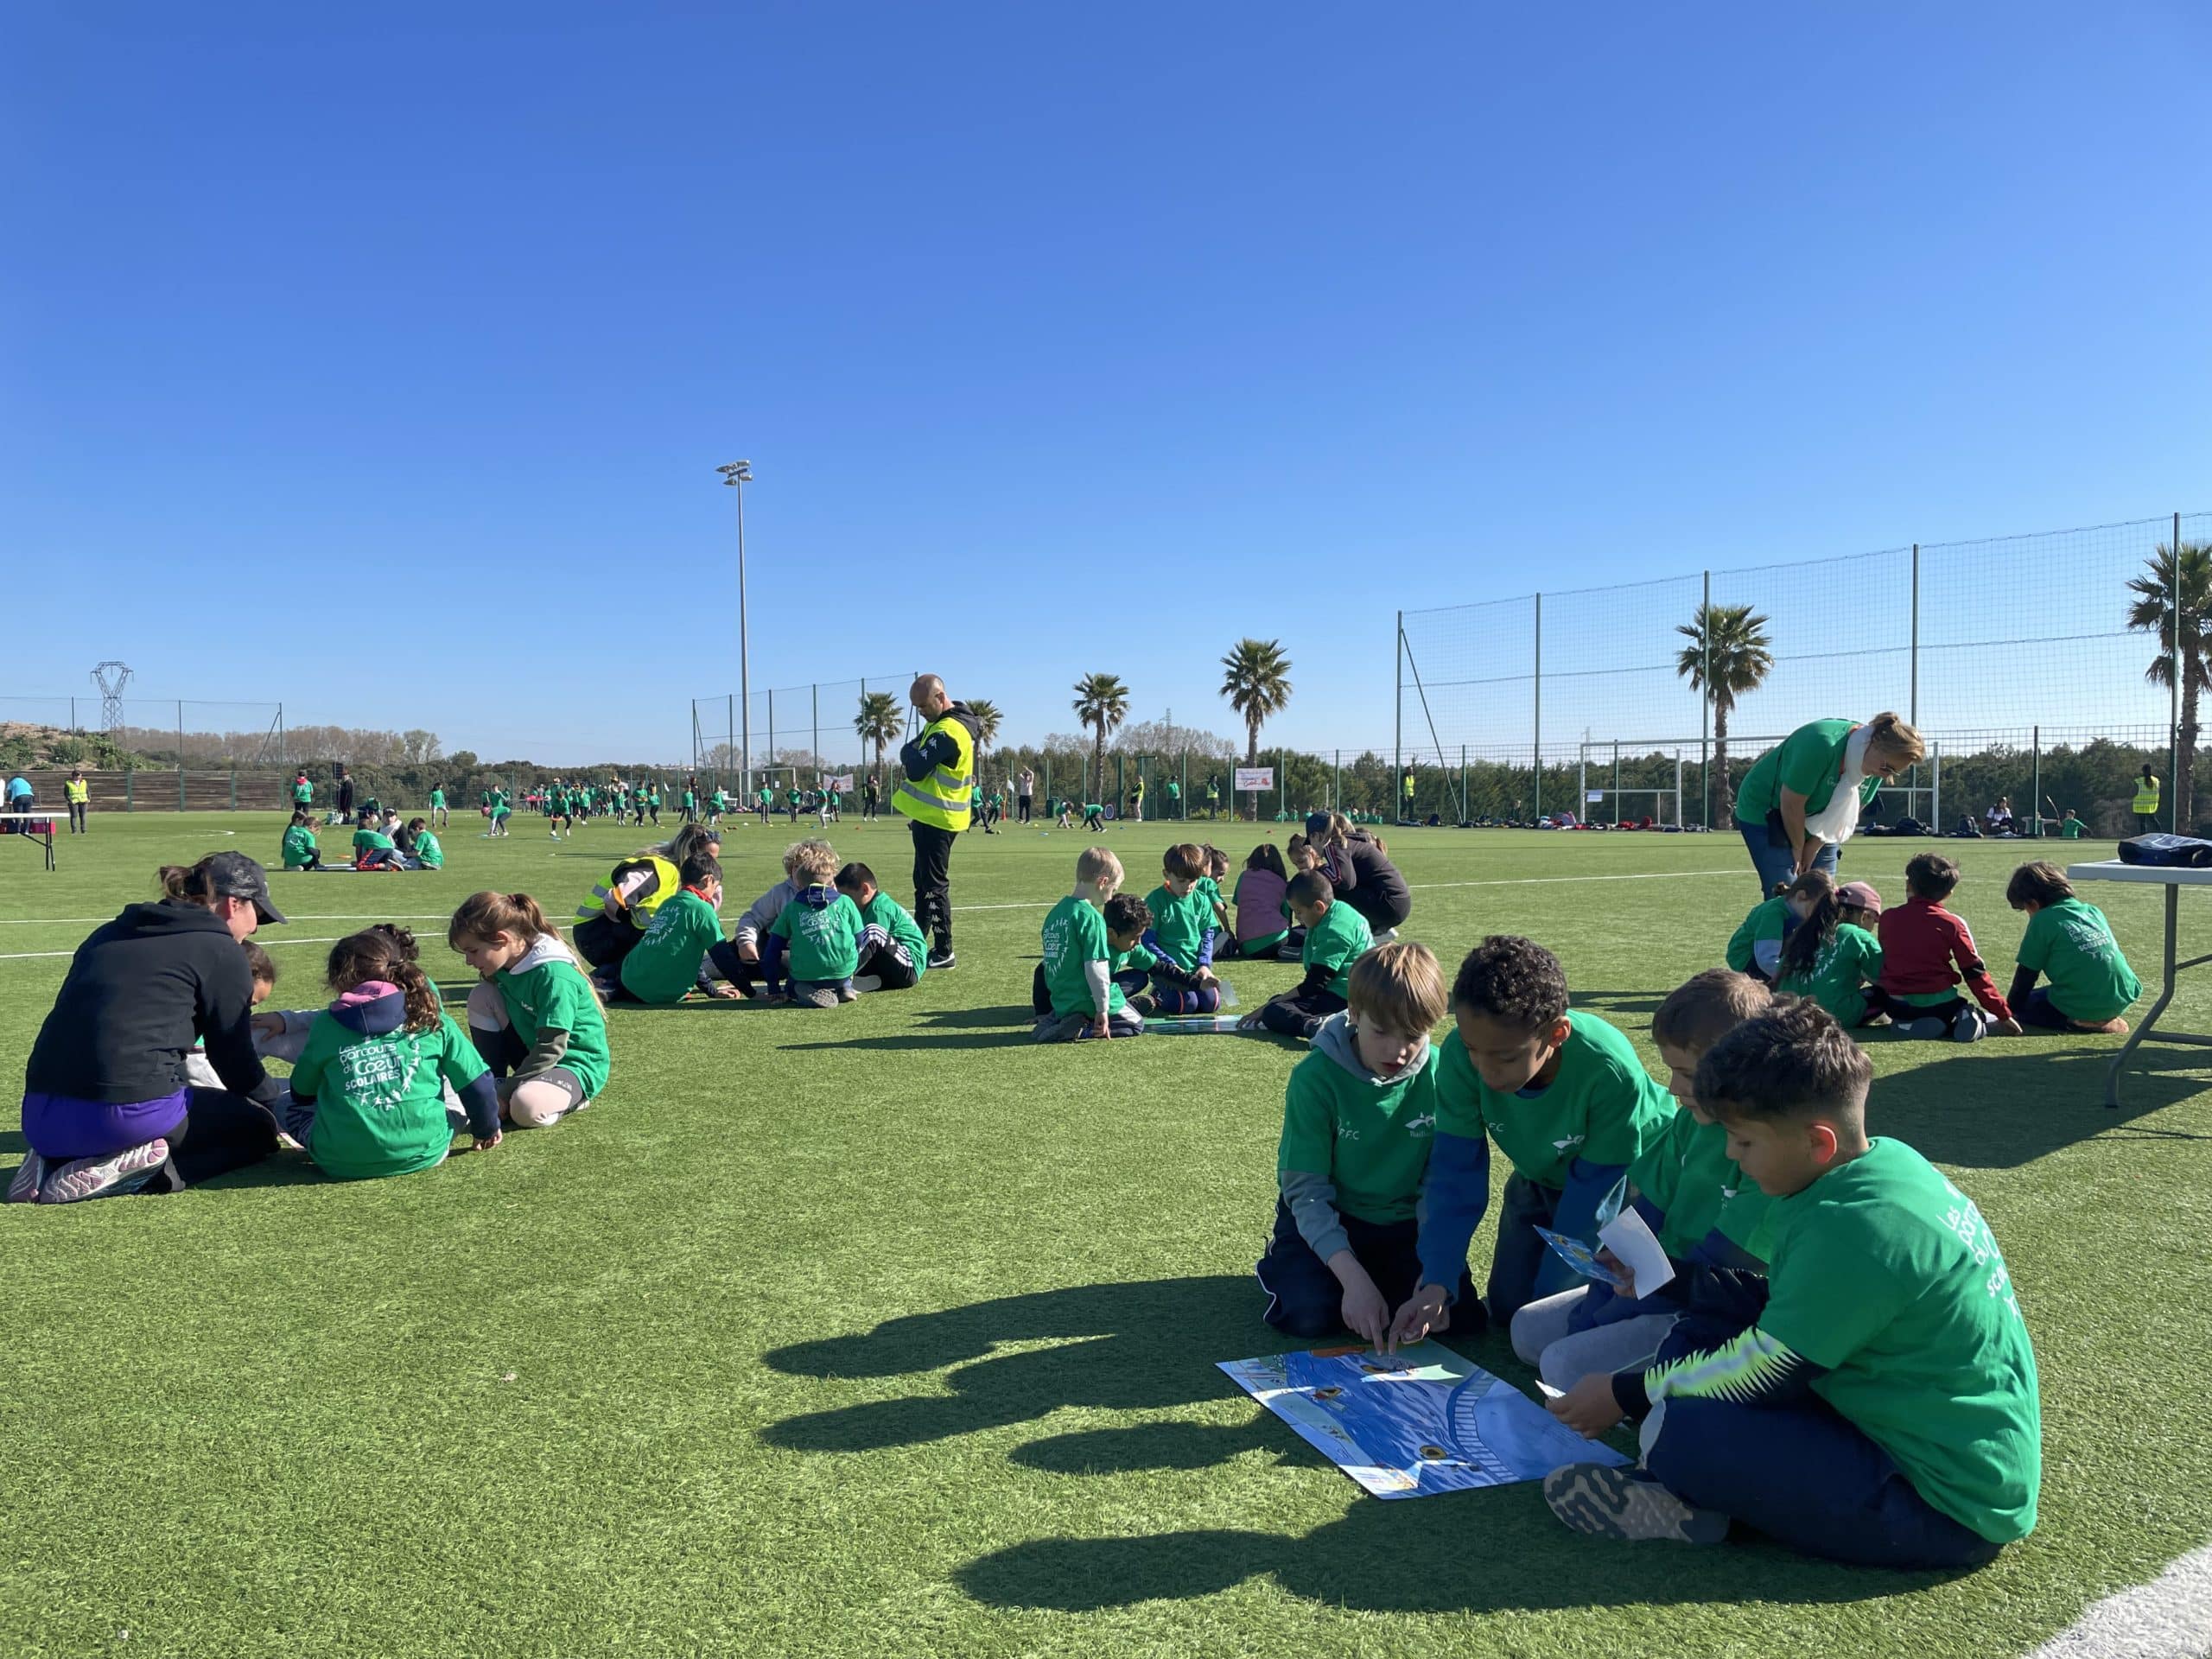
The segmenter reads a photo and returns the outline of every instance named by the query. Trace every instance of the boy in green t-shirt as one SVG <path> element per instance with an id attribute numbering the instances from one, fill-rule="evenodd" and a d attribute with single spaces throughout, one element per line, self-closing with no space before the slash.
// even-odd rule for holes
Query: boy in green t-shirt
<path id="1" fill-rule="evenodd" d="M 1205 868 L 1204 850 L 1193 843 L 1181 843 L 1169 848 L 1163 857 L 1163 881 L 1144 900 L 1153 919 L 1143 942 L 1154 962 L 1149 997 L 1152 1007 L 1139 1006 L 1139 1012 L 1173 1014 L 1212 1014 L 1221 1007 L 1222 989 L 1211 967 L 1217 935 L 1214 908 L 1203 890 Z"/>
<path id="2" fill-rule="evenodd" d="M 412 855 L 417 868 L 435 870 L 442 868 L 444 863 L 442 845 L 423 818 L 418 817 L 410 821 L 407 828 L 413 837 L 414 849 Z"/>
<path id="3" fill-rule="evenodd" d="M 865 925 L 856 903 L 830 882 L 815 882 L 798 890 L 777 916 L 768 931 L 772 937 L 785 941 L 789 1001 L 795 1007 L 825 1008 L 857 999 L 858 993 L 850 982 L 856 969 Z"/>
<path id="4" fill-rule="evenodd" d="M 1368 922 L 1347 903 L 1336 899 L 1332 882 L 1317 870 L 1307 870 L 1291 879 L 1284 896 L 1293 920 L 1306 930 L 1300 959 L 1306 974 L 1291 991 L 1279 995 L 1237 1022 L 1240 1031 L 1262 1030 L 1311 1039 L 1326 1018 L 1348 1007 L 1349 976 L 1351 966 L 1374 943 Z"/>
<path id="5" fill-rule="evenodd" d="M 1731 1029 L 1770 1007 L 1773 995 L 1767 985 L 1732 969 L 1710 969 L 1695 976 L 1666 997 L 1653 1016 L 1652 1035 L 1680 1110 L 1629 1167 L 1627 1193 L 1674 1265 L 1674 1277 L 1645 1300 L 1593 1281 L 1528 1304 L 1513 1316 L 1510 1332 L 1515 1351 L 1554 1389 L 1566 1390 L 1585 1376 L 1647 1363 L 1680 1344 L 1698 1348 L 1694 1335 L 1730 1336 L 1756 1314 L 1757 1302 L 1746 1300 L 1745 1281 L 1763 1293 L 1764 1261 L 1753 1250 L 1768 1202 L 1726 1155 L 1726 1129 L 1695 1096 L 1695 1070 L 1703 1054 Z M 1608 1249 L 1599 1249 L 1599 1262 L 1626 1279 L 1629 1271 Z"/>
<path id="6" fill-rule="evenodd" d="M 1569 1011 L 1565 973 L 1553 953 L 1526 938 L 1492 935 L 1466 957 L 1454 982 L 1452 1002 L 1457 1029 L 1441 1046 L 1439 1135 L 1430 1168 L 1421 1245 L 1425 1279 L 1419 1295 L 1402 1313 L 1397 1336 L 1417 1337 L 1445 1306 L 1445 1286 L 1459 1281 L 1472 1235 L 1489 1205 L 1489 1142 L 1494 1140 L 1513 1167 L 1504 1186 L 1486 1293 L 1489 1318 L 1503 1323 L 1531 1300 L 1572 1287 L 1576 1275 L 1536 1230 L 1546 1228 L 1592 1245 L 1624 1172 L 1665 1129 L 1677 1109 L 1622 1033 L 1592 1014 Z"/>
<path id="7" fill-rule="evenodd" d="M 1643 1466 L 1568 1465 L 1546 1478 L 1545 1497 L 1555 1513 L 1575 1530 L 1618 1538 L 1719 1542 L 1734 1520 L 1808 1554 L 1902 1569 L 1955 1569 L 1981 1565 L 2034 1529 L 2041 1472 L 2038 1379 L 2029 1336 L 1999 1243 L 1973 1201 L 1909 1145 L 1866 1135 L 1863 1114 L 1872 1065 L 1845 1031 L 1815 1004 L 1783 1004 L 1730 1032 L 1700 1062 L 1695 1091 L 1727 1128 L 1729 1154 L 1770 1199 L 1770 1292 L 1753 1325 L 1700 1352 L 1580 1381 L 1550 1408 L 1572 1428 L 1595 1437 L 1627 1415 L 1643 1419 Z"/>
<path id="8" fill-rule="evenodd" d="M 2067 808 L 2058 826 L 2058 832 L 2062 838 L 2078 839 L 2083 836 L 2086 826 L 2077 816 L 2075 809 Z"/>
<path id="9" fill-rule="evenodd" d="M 1409 1297 L 1420 1277 L 1415 1211 L 1435 1128 L 1437 1055 L 1428 1035 L 1446 1010 L 1446 988 L 1435 958 L 1423 944 L 1397 942 L 1362 955 L 1350 976 L 1348 1008 L 1327 1019 L 1289 1078 L 1278 1154 L 1278 1196 L 1272 1236 L 1255 1272 L 1269 1299 L 1262 1318 L 1288 1336 L 1310 1341 L 1345 1328 L 1372 1345 L 1386 1346 L 1392 1312 Z"/>
<path id="10" fill-rule="evenodd" d="M 310 812 L 304 807 L 296 810 L 282 839 L 282 860 L 283 869 L 315 870 L 320 867 L 320 855 Z"/>
<path id="11" fill-rule="evenodd" d="M 1049 911 L 1041 931 L 1042 958 L 1039 969 L 1046 1007 L 1036 1022 L 1033 1036 L 1040 1044 L 1141 1035 L 1143 1019 L 1128 1007 L 1126 989 L 1114 976 L 1117 952 L 1103 912 L 1124 879 L 1122 865 L 1111 849 L 1094 846 L 1078 855 L 1075 889 Z M 1122 951 L 1134 948 L 1135 940 L 1122 944 Z"/>
<path id="12" fill-rule="evenodd" d="M 434 786 L 429 794 L 429 814 L 434 828 L 446 828 L 449 822 L 449 813 L 445 792 L 442 786 Z"/>
<path id="13" fill-rule="evenodd" d="M 926 971 L 927 941 L 909 912 L 880 889 L 870 867 L 858 861 L 844 864 L 835 877 L 835 886 L 857 906 L 864 927 L 851 983 L 861 993 L 912 988 Z"/>
<path id="14" fill-rule="evenodd" d="M 2066 1032 L 2121 1034 L 2130 1030 L 2124 1014 L 2141 995 L 2141 984 L 2120 949 L 2102 911 L 2076 898 L 2069 881 L 2056 864 L 2040 861 L 2021 865 L 2010 879 L 2006 897 L 2012 908 L 2030 917 L 2016 959 L 2016 974 L 2006 1001 L 2013 1018 L 2024 1027 Z M 2037 988 L 2036 980 L 2047 974 L 2050 988 Z"/>
<path id="15" fill-rule="evenodd" d="M 786 791 L 785 800 L 790 823 L 796 827 L 803 799 L 803 791 L 794 783 Z"/>
<path id="16" fill-rule="evenodd" d="M 718 860 L 701 851 L 687 858 L 679 869 L 680 891 L 658 906 L 645 932 L 616 965 L 600 968 L 594 979 L 605 999 L 664 1006 L 680 1002 L 695 986 L 717 999 L 741 1000 L 742 978 L 749 971 L 723 935 L 718 911 L 722 896 L 722 874 Z"/>
<path id="17" fill-rule="evenodd" d="M 358 870 L 400 868 L 397 861 L 396 843 L 393 838 L 365 822 L 353 835 L 352 841 L 354 855 L 354 868 Z"/>

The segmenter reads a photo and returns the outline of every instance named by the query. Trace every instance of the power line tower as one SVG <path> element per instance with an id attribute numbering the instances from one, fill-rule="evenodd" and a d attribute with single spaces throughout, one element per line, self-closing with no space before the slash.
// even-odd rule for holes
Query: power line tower
<path id="1" fill-rule="evenodd" d="M 92 681 L 101 693 L 102 703 L 101 728 L 102 734 L 111 735 L 124 724 L 123 692 L 134 671 L 120 661 L 106 661 L 97 664 L 91 675 Z"/>

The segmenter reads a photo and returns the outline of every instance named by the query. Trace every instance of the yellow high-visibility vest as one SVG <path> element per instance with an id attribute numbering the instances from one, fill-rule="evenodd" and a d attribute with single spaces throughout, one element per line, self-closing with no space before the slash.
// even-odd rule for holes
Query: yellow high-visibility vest
<path id="1" fill-rule="evenodd" d="M 927 726 L 918 741 L 925 745 L 938 732 L 951 736 L 957 752 L 953 766 L 937 766 L 919 781 L 901 776 L 891 800 L 893 810 L 911 819 L 952 832 L 966 830 L 971 820 L 971 797 L 975 772 L 973 740 L 966 725 L 949 711 Z"/>
<path id="2" fill-rule="evenodd" d="M 2137 815 L 2155 816 L 2159 810 L 2160 784 L 2156 776 L 2146 779 L 2139 778 L 2132 810 Z"/>
<path id="3" fill-rule="evenodd" d="M 632 925 L 641 931 L 648 927 L 660 906 L 681 890 L 680 872 L 670 860 L 658 855 L 647 855 L 617 864 L 604 880 L 595 885 L 589 897 L 577 905 L 574 918 L 580 922 L 606 916 L 605 901 L 618 895 L 619 885 L 623 876 L 649 865 L 653 877 L 624 905 Z"/>
<path id="4" fill-rule="evenodd" d="M 66 800 L 72 804 L 88 804 L 89 793 L 89 785 L 87 782 L 78 780 L 71 780 L 65 783 Z"/>

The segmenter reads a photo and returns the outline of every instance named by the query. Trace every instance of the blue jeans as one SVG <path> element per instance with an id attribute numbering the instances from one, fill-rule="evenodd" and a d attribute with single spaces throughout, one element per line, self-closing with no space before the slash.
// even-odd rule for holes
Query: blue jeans
<path id="1" fill-rule="evenodd" d="M 1759 879 L 1762 899 L 1773 896 L 1777 886 L 1788 885 L 1796 875 L 1796 859 L 1778 810 L 1770 813 L 1765 824 L 1757 825 L 1738 818 L 1736 827 L 1743 836 Z M 1840 849 L 1835 843 L 1824 843 L 1814 864 L 1834 878 L 1839 866 Z"/>
<path id="2" fill-rule="evenodd" d="M 1314 1340 L 1342 1331 L 1343 1287 L 1333 1274 L 1304 1239 L 1287 1204 L 1279 1197 L 1270 1242 L 1255 1272 L 1270 1300 L 1262 1315 L 1268 1324 L 1294 1338 Z M 1418 1224 L 1411 1219 L 1395 1223 L 1372 1223 L 1339 1210 L 1338 1215 L 1352 1252 L 1368 1273 L 1393 1314 L 1419 1287 L 1421 1274 L 1416 1244 Z M 1468 1312 L 1454 1318 L 1472 1319 L 1476 1304 L 1467 1277 L 1462 1274 L 1456 1307 Z M 1456 1334 L 1472 1334 L 1471 1327 L 1454 1323 Z"/>
<path id="3" fill-rule="evenodd" d="M 2000 1547 L 1929 1505 L 1887 1453 L 1847 1419 L 1815 1397 L 1786 1407 L 1760 1408 L 1706 1399 L 1666 1400 L 1656 1439 L 1649 1441 L 1645 1467 L 1669 1490 L 1695 1507 L 1718 1510 L 1805 1554 L 1853 1563 L 1908 1569 L 1955 1568 L 1982 1565 L 1996 1557 Z"/>

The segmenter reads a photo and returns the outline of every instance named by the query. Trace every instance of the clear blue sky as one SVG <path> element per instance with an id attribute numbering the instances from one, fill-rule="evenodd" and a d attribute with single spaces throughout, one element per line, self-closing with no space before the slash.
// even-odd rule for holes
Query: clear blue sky
<path id="1" fill-rule="evenodd" d="M 79 691 L 95 659 L 130 659 L 148 696 L 283 699 L 293 721 L 432 727 L 452 746 L 554 760 L 687 752 L 686 700 L 737 683 L 731 505 L 711 466 L 748 455 L 756 686 L 925 666 L 1007 710 L 1010 737 L 1071 728 L 1066 685 L 1082 670 L 1121 672 L 1142 716 L 1232 727 L 1213 662 L 1238 634 L 1281 637 L 1297 665 L 1283 736 L 1315 746 L 1389 741 L 1395 610 L 1728 565 L 2137 517 L 2212 503 L 2202 82 L 2212 33 L 2201 7 L 1493 8 L 52 4 L 10 8 L 0 45 L 0 522 L 10 620 L 0 695 Z"/>

